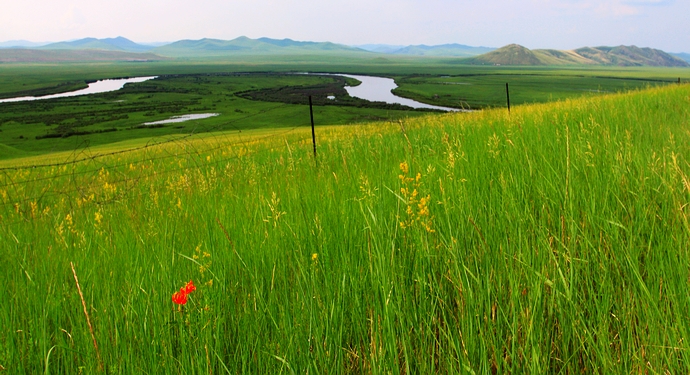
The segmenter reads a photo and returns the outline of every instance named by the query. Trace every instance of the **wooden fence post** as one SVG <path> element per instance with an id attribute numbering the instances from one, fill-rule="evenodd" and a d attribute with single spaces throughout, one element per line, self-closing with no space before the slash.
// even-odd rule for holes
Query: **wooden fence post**
<path id="1" fill-rule="evenodd" d="M 510 114 L 510 100 L 509 89 L 509 85 L 510 84 L 506 83 L 506 87 L 507 105 L 508 111 Z"/>
<path id="2" fill-rule="evenodd" d="M 314 157 L 316 160 L 317 153 L 315 135 L 314 121 L 312 103 L 312 98 L 310 94 L 309 99 L 310 113 L 311 125 L 312 133 L 313 147 Z"/>

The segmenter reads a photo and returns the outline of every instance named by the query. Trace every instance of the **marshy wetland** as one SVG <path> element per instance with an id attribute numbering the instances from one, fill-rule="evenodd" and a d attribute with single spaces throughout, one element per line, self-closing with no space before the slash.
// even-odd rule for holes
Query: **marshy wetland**
<path id="1" fill-rule="evenodd" d="M 425 115 L 427 109 L 413 110 L 407 106 L 370 101 L 351 96 L 345 87 L 356 86 L 356 80 L 341 76 L 285 74 L 280 71 L 296 68 L 288 66 L 271 73 L 259 72 L 227 73 L 225 69 L 250 70 L 248 66 L 181 66 L 163 64 L 158 70 L 143 63 L 141 68 L 122 71 L 115 65 L 110 73 L 105 67 L 87 65 L 77 69 L 87 82 L 111 74 L 134 76 L 160 76 L 156 79 L 127 85 L 121 90 L 86 96 L 78 96 L 37 101 L 0 103 L 0 158 L 13 158 L 75 149 L 135 139 L 214 131 L 237 131 L 250 129 L 299 127 L 309 125 L 308 96 L 313 98 L 316 125 L 337 125 L 378 121 L 393 121 Z M 550 69 L 532 70 L 475 68 L 451 69 L 431 66 L 426 74 L 404 74 L 409 68 L 398 67 L 386 76 L 393 78 L 399 87 L 394 90 L 394 94 L 432 105 L 460 109 L 479 109 L 506 106 L 505 83 L 511 82 L 511 100 L 514 105 L 542 102 L 631 90 L 674 83 L 676 73 L 687 74 L 684 70 L 642 69 L 621 72 L 617 70 L 584 70 Z M 50 69 L 33 68 L 29 79 L 21 85 L 16 80 L 24 71 L 16 67 L 0 69 L 0 80 L 6 83 L 0 91 L 0 97 L 11 98 L 14 93 L 23 96 L 61 91 L 78 84 L 79 73 L 63 66 Z M 198 121 L 149 125 L 172 117 L 200 113 L 219 113 L 217 117 Z M 358 70 L 372 76 L 377 74 L 373 67 L 363 66 Z M 321 71 L 325 66 L 311 66 L 314 71 Z M 48 87 L 35 87 L 41 83 L 40 77 Z M 56 81 L 61 75 L 64 82 Z"/>

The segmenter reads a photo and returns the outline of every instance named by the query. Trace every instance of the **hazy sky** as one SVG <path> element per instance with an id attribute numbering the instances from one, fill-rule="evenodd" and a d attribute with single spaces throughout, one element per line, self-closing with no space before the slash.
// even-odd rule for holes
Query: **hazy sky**
<path id="1" fill-rule="evenodd" d="M 631 44 L 662 49 L 671 52 L 690 52 L 690 0 L 278 0 L 0 0 L 0 40 L 60 41 L 90 37 L 100 38 L 122 36 L 141 43 L 205 38 L 233 39 L 239 36 L 285 38 L 306 41 L 330 41 L 349 45 L 374 43 L 395 44 L 431 44 L 457 43 L 475 46 L 497 47 L 516 42 L 530 48 L 571 49 L 586 46 Z"/>

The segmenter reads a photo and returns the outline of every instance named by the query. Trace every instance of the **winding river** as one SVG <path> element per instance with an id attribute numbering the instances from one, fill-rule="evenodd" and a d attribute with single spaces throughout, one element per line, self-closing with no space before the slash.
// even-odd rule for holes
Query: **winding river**
<path id="1" fill-rule="evenodd" d="M 461 111 L 460 109 L 430 105 L 394 95 L 391 91 L 398 87 L 393 79 L 389 78 L 370 76 L 343 74 L 322 74 L 325 75 L 335 75 L 342 76 L 358 80 L 361 84 L 353 87 L 347 86 L 345 88 L 349 95 L 355 97 L 370 101 L 374 101 L 383 102 L 391 104 L 399 104 L 414 108 L 424 108 L 441 110 L 446 111 Z M 30 96 L 5 99 L 0 99 L 0 103 L 39 100 L 77 96 L 116 91 L 124 87 L 124 84 L 142 82 L 156 78 L 156 76 L 138 77 L 134 78 L 102 80 L 88 84 L 88 88 L 71 92 L 36 97 Z"/>
<path id="2" fill-rule="evenodd" d="M 391 91 L 398 87 L 393 79 L 389 78 L 357 75 L 341 74 L 335 74 L 337 75 L 355 79 L 363 83 L 353 87 L 346 86 L 345 88 L 349 95 L 355 97 L 371 101 L 385 102 L 391 104 L 400 104 L 414 108 L 421 108 L 434 109 L 446 111 L 460 111 L 460 109 L 430 105 L 394 95 Z"/>
<path id="3" fill-rule="evenodd" d="M 149 77 L 142 77 L 119 79 L 112 79 L 102 80 L 90 83 L 89 83 L 87 88 L 75 91 L 49 95 L 36 97 L 34 96 L 20 97 L 5 99 L 0 99 L 0 103 L 50 99 L 77 96 L 116 91 L 124 87 L 125 84 L 142 82 L 156 78 L 156 76 Z"/>

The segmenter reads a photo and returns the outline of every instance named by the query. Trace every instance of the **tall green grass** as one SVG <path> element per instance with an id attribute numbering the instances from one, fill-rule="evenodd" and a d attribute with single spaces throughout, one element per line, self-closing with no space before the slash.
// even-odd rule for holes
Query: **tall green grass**
<path id="1" fill-rule="evenodd" d="M 690 256 L 688 252 L 690 175 L 690 87 L 676 86 L 587 99 L 493 111 L 425 117 L 397 123 L 317 129 L 318 163 L 312 157 L 308 131 L 243 142 L 206 138 L 69 166 L 3 171 L 0 192 L 0 286 L 0 365 L 10 373 L 99 373 L 100 366 L 69 263 L 75 265 L 106 373 L 659 373 L 689 373 Z M 183 308 L 173 305 L 170 296 L 191 279 L 198 285 Z"/>

